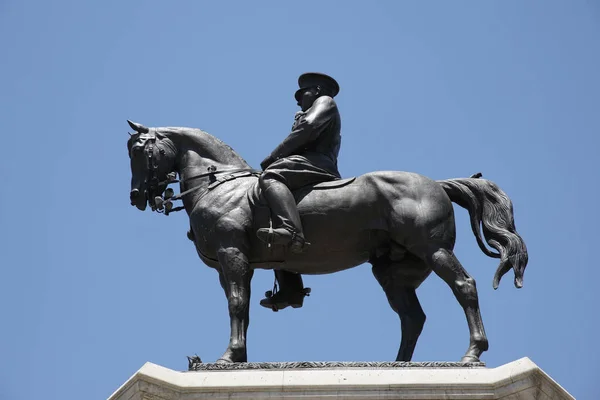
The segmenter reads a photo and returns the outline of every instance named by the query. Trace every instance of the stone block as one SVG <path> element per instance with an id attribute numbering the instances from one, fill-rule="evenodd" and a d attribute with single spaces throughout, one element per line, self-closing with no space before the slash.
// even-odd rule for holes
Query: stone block
<path id="1" fill-rule="evenodd" d="M 487 368 L 481 364 L 439 363 L 331 363 L 324 362 L 306 363 L 245 363 L 229 365 L 201 364 L 194 366 L 199 370 L 182 372 L 147 363 L 116 391 L 108 400 L 183 400 L 226 399 L 230 400 L 285 399 L 320 400 L 326 399 L 375 400 L 416 400 L 457 399 L 482 400 L 486 399 L 519 400 L 565 400 L 574 398 L 527 357 L 495 368 Z"/>

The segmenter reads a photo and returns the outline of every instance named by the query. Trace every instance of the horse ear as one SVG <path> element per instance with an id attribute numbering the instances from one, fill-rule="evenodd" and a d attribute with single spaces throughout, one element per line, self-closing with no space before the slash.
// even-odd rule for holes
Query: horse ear
<path id="1" fill-rule="evenodd" d="M 128 123 L 132 129 L 139 133 L 148 133 L 149 131 L 149 129 L 141 124 L 133 122 L 129 120 L 127 120 Z"/>

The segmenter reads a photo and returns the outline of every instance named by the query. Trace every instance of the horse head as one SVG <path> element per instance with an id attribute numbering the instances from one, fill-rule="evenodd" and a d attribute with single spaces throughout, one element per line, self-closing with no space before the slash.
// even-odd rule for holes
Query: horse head
<path id="1" fill-rule="evenodd" d="M 145 210 L 148 203 L 153 210 L 157 209 L 156 197 L 162 195 L 170 182 L 174 180 L 175 157 L 176 151 L 172 141 L 164 134 L 158 131 L 133 122 L 127 121 L 135 133 L 131 134 L 127 144 L 132 176 L 131 182 L 130 201 L 132 206 L 136 206 L 140 210 Z"/>

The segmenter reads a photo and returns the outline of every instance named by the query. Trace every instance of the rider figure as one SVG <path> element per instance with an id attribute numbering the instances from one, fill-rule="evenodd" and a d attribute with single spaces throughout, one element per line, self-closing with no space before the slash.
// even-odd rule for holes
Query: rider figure
<path id="1" fill-rule="evenodd" d="M 264 171 L 259 180 L 261 190 L 274 215 L 272 228 L 262 228 L 257 231 L 257 236 L 263 241 L 269 244 L 289 246 L 290 251 L 294 253 L 302 253 L 309 244 L 304 236 L 300 218 L 292 191 L 311 184 L 340 179 L 337 164 L 337 159 L 341 142 L 341 121 L 337 106 L 333 98 L 339 93 L 339 85 L 334 79 L 324 74 L 316 73 L 305 73 L 299 77 L 298 82 L 300 89 L 296 91 L 295 97 L 302 111 L 297 112 L 291 133 L 261 164 Z M 261 300 L 260 304 L 275 311 L 290 305 L 295 308 L 301 307 L 307 291 L 303 286 L 301 275 L 281 270 L 275 270 L 275 275 L 280 287 L 279 291 L 271 296 Z"/>

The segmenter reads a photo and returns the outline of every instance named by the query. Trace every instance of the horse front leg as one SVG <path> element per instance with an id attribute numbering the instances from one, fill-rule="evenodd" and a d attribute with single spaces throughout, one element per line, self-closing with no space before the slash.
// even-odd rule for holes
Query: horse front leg
<path id="1" fill-rule="evenodd" d="M 246 334 L 249 323 L 249 304 L 253 271 L 250 267 L 247 256 L 237 247 L 228 246 L 221 248 L 218 252 L 218 257 L 221 268 L 219 272 L 221 284 L 227 296 L 231 331 L 229 344 L 226 351 L 217 362 L 222 363 L 247 362 Z"/>

